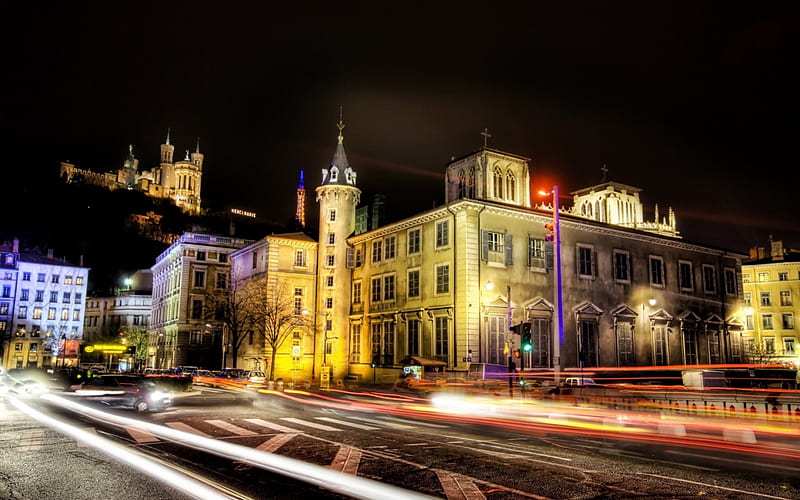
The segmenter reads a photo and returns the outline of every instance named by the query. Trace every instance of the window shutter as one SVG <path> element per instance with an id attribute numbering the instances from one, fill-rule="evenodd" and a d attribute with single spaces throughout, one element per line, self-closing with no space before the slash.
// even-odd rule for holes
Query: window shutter
<path id="1" fill-rule="evenodd" d="M 545 241 L 545 264 L 547 269 L 554 269 L 554 243 L 550 241 Z"/>
<path id="2" fill-rule="evenodd" d="M 513 243 L 511 234 L 506 233 L 505 236 L 504 246 L 505 252 L 505 265 L 509 266 L 513 264 Z"/>
<path id="3" fill-rule="evenodd" d="M 354 268 L 354 249 L 351 247 L 347 247 L 346 250 L 346 268 L 350 269 Z"/>
<path id="4" fill-rule="evenodd" d="M 527 257 L 527 265 L 528 267 L 532 267 L 532 260 L 531 249 L 533 245 L 532 240 L 529 235 L 527 239 L 527 245 L 526 249 Z"/>
<path id="5" fill-rule="evenodd" d="M 592 265 L 591 274 L 594 277 L 598 276 L 597 275 L 597 252 L 593 249 L 592 248 L 591 255 L 591 267 Z"/>
<path id="6" fill-rule="evenodd" d="M 481 253 L 481 261 L 488 261 L 488 231 L 482 230 L 481 233 L 481 242 L 482 246 Z"/>

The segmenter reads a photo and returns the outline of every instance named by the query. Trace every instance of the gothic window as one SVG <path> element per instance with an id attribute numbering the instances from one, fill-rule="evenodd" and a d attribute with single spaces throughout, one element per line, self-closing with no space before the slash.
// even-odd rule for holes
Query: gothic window
<path id="1" fill-rule="evenodd" d="M 503 199 L 503 193 L 504 177 L 500 169 L 496 168 L 494 171 L 494 192 L 495 198 L 499 199 Z"/>
<path id="2" fill-rule="evenodd" d="M 507 198 L 512 201 L 516 201 L 516 180 L 513 173 L 509 171 L 506 178 L 506 190 Z"/>
<path id="3" fill-rule="evenodd" d="M 459 199 L 466 197 L 466 182 L 464 170 L 460 170 L 458 174 L 458 192 L 457 196 Z"/>

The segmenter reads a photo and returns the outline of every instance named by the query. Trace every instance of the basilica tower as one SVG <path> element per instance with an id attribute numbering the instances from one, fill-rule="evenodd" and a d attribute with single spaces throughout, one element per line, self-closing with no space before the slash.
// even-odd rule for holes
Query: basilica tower
<path id="1" fill-rule="evenodd" d="M 318 277 L 316 313 L 317 336 L 316 353 L 324 353 L 316 358 L 332 368 L 331 379 L 342 379 L 347 373 L 347 356 L 349 339 L 350 283 L 347 237 L 354 233 L 356 207 L 360 200 L 361 191 L 356 186 L 356 173 L 349 166 L 343 143 L 343 133 L 344 125 L 341 118 L 337 126 L 339 130 L 338 143 L 330 166 L 322 171 L 322 183 L 316 190 L 316 200 L 319 204 L 319 244 L 317 273 Z M 324 368 L 319 373 L 326 373 Z"/>

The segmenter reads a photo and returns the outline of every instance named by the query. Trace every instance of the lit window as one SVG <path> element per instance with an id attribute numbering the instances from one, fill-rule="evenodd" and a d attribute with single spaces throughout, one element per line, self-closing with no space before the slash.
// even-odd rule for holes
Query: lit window
<path id="1" fill-rule="evenodd" d="M 783 306 L 790 306 L 792 305 L 792 301 L 791 292 L 790 290 L 781 290 L 780 293 L 780 305 Z"/>
<path id="2" fill-rule="evenodd" d="M 449 264 L 436 265 L 436 294 L 449 293 Z"/>
<path id="3" fill-rule="evenodd" d="M 440 221 L 436 223 L 436 247 L 439 248 L 447 246 L 449 243 L 449 221 Z"/>
<path id="4" fill-rule="evenodd" d="M 71 285 L 73 281 L 73 277 L 71 276 L 65 276 L 64 280 L 64 284 Z"/>
<path id="5" fill-rule="evenodd" d="M 769 279 L 769 273 L 767 272 L 759 272 L 758 275 L 758 282 L 767 282 Z"/>
<path id="6" fill-rule="evenodd" d="M 83 285 L 84 279 L 83 281 L 83 277 L 77 277 L 76 280 L 76 285 Z"/>

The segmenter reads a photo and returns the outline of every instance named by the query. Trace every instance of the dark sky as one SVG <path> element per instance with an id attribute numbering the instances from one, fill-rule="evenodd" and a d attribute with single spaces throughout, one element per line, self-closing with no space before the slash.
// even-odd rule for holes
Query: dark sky
<path id="1" fill-rule="evenodd" d="M 505 2 L 297 2 L 276 9 L 277 2 L 40 2 L 8 7 L 0 24 L 4 54 L 2 128 L 6 171 L 26 182 L 57 174 L 62 159 L 101 172 L 118 168 L 132 142 L 143 169 L 154 166 L 168 126 L 179 158 L 199 140 L 204 155 L 203 204 L 211 207 L 240 206 L 282 223 L 292 216 L 299 171 L 305 169 L 310 217 L 317 217 L 313 191 L 335 148 L 339 107 L 343 106 L 345 146 L 364 196 L 384 192 L 391 214 L 408 216 L 443 202 L 445 162 L 483 146 L 482 129 L 491 131 L 490 147 L 531 158 L 533 188 L 559 183 L 563 194 L 601 182 L 601 166 L 607 163 L 610 180 L 640 187 L 649 219 L 657 202 L 662 215 L 672 206 L 685 239 L 739 251 L 766 244 L 770 235 L 800 249 L 800 224 L 795 196 L 798 96 L 799 2 L 518 2 L 524 9 Z"/>

